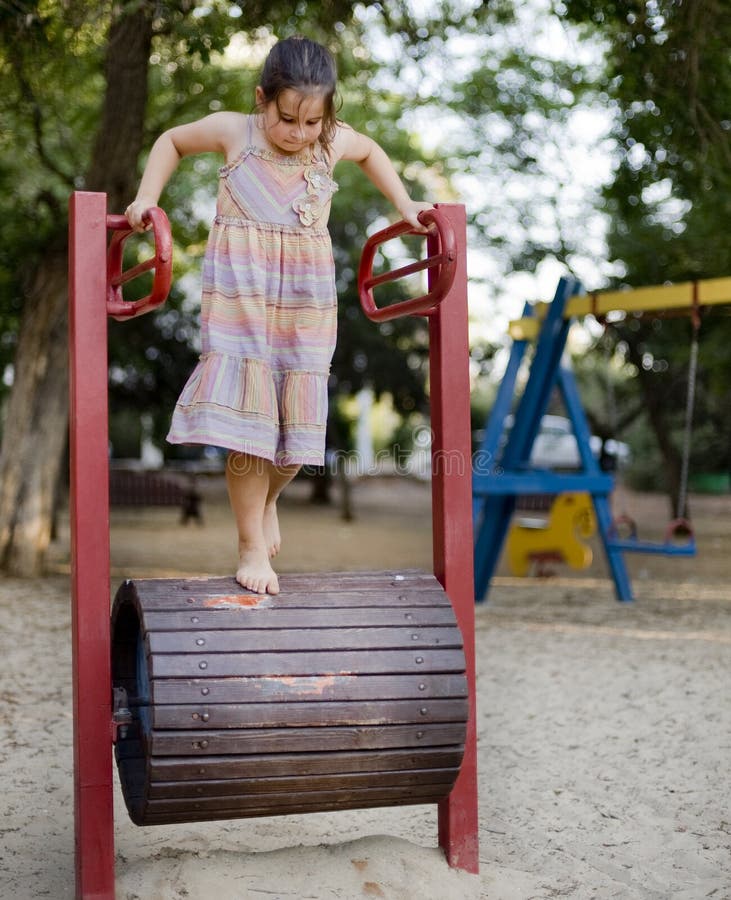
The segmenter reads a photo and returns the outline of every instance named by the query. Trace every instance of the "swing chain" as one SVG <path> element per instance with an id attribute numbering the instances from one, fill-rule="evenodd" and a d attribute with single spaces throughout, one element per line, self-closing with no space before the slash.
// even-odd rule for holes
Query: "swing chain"
<path id="1" fill-rule="evenodd" d="M 690 351 L 683 442 L 681 460 L 681 468 L 676 515 L 679 520 L 686 516 L 686 511 L 693 422 L 698 366 L 700 319 L 696 306 L 692 318 L 692 335 Z"/>

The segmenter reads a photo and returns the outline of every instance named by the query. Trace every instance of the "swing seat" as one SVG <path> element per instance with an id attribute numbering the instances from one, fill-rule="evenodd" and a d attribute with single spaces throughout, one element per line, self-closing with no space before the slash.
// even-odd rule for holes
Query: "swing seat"
<path id="1" fill-rule="evenodd" d="M 633 552 L 672 556 L 695 556 L 697 551 L 695 536 L 690 522 L 683 518 L 676 518 L 669 523 L 666 529 L 663 541 L 657 542 L 639 540 L 636 523 L 628 516 L 620 516 L 614 520 L 610 529 L 607 544 L 608 548 L 625 552 Z M 622 536 L 622 529 L 627 529 L 626 535 Z"/>

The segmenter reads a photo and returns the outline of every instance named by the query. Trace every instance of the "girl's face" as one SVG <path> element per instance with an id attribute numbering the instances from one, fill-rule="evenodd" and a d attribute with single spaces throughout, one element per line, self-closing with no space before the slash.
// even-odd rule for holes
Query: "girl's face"
<path id="1" fill-rule="evenodd" d="M 306 147 L 316 142 L 323 128 L 324 99 L 320 94 L 300 93 L 293 89 L 285 89 L 280 93 L 275 101 L 266 102 L 261 87 L 256 87 L 256 100 L 258 105 L 263 108 L 263 131 L 270 144 L 284 154 L 289 155 L 299 153 Z"/>

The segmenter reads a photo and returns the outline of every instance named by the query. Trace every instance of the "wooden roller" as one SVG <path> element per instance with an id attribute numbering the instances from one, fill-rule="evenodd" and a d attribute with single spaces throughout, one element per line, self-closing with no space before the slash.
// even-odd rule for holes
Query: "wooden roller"
<path id="1" fill-rule="evenodd" d="M 278 596 L 249 594 L 230 578 L 124 581 L 116 596 L 112 614 L 112 661 L 116 732 L 116 756 L 123 793 L 132 821 L 141 825 L 437 802 L 450 792 L 458 773 L 465 741 L 468 707 L 462 638 L 448 597 L 433 574 L 410 571 L 398 572 L 281 575 Z"/>

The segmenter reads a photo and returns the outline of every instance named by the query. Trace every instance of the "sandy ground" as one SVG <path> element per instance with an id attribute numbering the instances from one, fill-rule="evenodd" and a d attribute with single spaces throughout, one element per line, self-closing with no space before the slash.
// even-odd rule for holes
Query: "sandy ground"
<path id="1" fill-rule="evenodd" d="M 117 897 L 125 900 L 244 900 L 248 898 L 437 900 L 539 898 L 731 898 L 731 697 L 729 673 L 731 658 L 731 497 L 693 498 L 699 553 L 695 559 L 636 556 L 630 562 L 638 602 L 617 605 L 601 559 L 587 572 L 560 571 L 551 579 L 515 579 L 501 569 L 486 602 L 477 608 L 478 706 L 481 876 L 450 870 L 437 846 L 435 808 L 424 806 L 140 829 L 129 823 L 119 796 L 116 815 Z M 0 849 L 0 898 L 66 900 L 73 896 L 72 748 L 68 534 L 64 527 L 53 553 L 53 574 L 41 580 L 0 582 L 0 779 L 3 795 Z M 428 488 L 418 483 L 376 479 L 355 487 L 356 521 L 344 524 L 335 509 L 308 506 L 305 485 L 294 485 L 282 511 L 285 545 L 278 564 L 281 570 L 431 567 Z M 219 482 L 205 483 L 204 527 L 179 526 L 175 509 L 114 510 L 112 525 L 114 586 L 123 575 L 229 574 L 233 548 L 232 526 Z M 626 495 L 620 497 L 618 512 L 627 504 L 648 538 L 660 535 L 666 515 L 664 500 Z"/>

